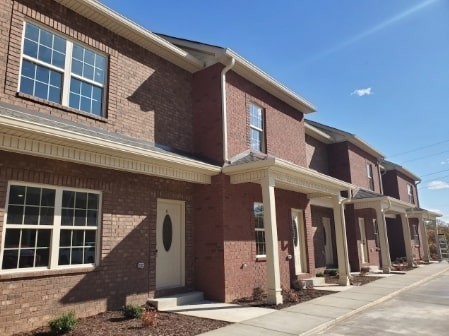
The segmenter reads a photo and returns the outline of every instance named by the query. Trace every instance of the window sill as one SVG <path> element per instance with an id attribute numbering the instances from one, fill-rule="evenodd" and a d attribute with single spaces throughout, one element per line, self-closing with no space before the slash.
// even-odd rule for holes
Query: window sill
<path id="1" fill-rule="evenodd" d="M 256 256 L 256 262 L 266 262 L 267 260 L 266 256 Z"/>
<path id="2" fill-rule="evenodd" d="M 43 277 L 64 275 L 77 274 L 82 274 L 92 272 L 98 268 L 95 266 L 91 266 L 87 265 L 85 266 L 76 267 L 70 268 L 58 269 L 32 270 L 28 270 L 14 271 L 3 273 L 2 274 L 0 270 L 0 281 L 21 279 L 32 278 L 39 278 Z"/>
<path id="3" fill-rule="evenodd" d="M 56 108 L 60 110 L 83 116 L 98 121 L 107 123 L 108 119 L 104 117 L 88 113 L 78 110 L 56 103 L 40 98 L 24 93 L 20 92 L 16 92 L 16 96 L 24 99 L 36 102 L 40 104 L 45 105 Z"/>

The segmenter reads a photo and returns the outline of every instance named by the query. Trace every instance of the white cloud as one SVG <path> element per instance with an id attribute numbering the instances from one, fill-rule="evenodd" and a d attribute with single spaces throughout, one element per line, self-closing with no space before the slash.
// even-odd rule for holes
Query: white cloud
<path id="1" fill-rule="evenodd" d="M 440 164 L 443 165 L 449 164 L 449 159 L 446 159 L 442 161 L 441 160 Z"/>
<path id="2" fill-rule="evenodd" d="M 431 190 L 445 189 L 449 189 L 449 183 L 442 181 L 441 181 L 435 180 L 437 181 L 432 181 L 427 184 L 427 188 Z"/>
<path id="3" fill-rule="evenodd" d="M 367 96 L 374 94 L 371 87 L 363 89 L 359 89 L 355 90 L 350 94 L 352 95 L 356 95 L 360 97 L 362 96 L 369 95 Z"/>

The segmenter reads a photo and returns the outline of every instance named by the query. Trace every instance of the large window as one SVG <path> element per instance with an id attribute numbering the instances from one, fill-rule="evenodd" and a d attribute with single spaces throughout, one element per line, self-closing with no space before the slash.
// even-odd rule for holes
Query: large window
<path id="1" fill-rule="evenodd" d="M 263 204 L 261 203 L 254 203 L 253 209 L 255 224 L 255 229 L 256 251 L 256 255 L 259 256 L 264 256 L 266 255 L 265 232 L 263 215 L 264 217 L 264 211 Z"/>
<path id="2" fill-rule="evenodd" d="M 251 149 L 261 152 L 265 152 L 264 129 L 264 110 L 260 107 L 254 104 L 250 104 L 249 110 L 250 112 L 250 145 Z"/>
<path id="3" fill-rule="evenodd" d="M 1 269 L 6 270 L 43 268 L 47 269 L 56 268 L 66 265 L 78 265 L 93 264 L 97 263 L 96 256 L 98 235 L 100 195 L 95 192 L 16 183 L 11 183 L 9 187 L 6 210 L 6 223 L 4 227 Z"/>
<path id="4" fill-rule="evenodd" d="M 19 91 L 30 95 L 95 115 L 104 116 L 104 103 L 107 61 L 105 56 L 100 54 L 31 23 L 27 22 L 25 26 L 22 54 L 22 62 Z"/>

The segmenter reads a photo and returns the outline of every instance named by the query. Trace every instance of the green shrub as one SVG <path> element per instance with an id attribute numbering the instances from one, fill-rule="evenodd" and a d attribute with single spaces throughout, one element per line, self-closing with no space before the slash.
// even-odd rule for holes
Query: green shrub
<path id="1" fill-rule="evenodd" d="M 74 313 L 73 312 L 69 312 L 69 313 L 64 314 L 59 317 L 54 319 L 49 322 L 49 326 L 51 330 L 52 335 L 61 335 L 73 330 L 77 324 L 77 320 Z"/>
<path id="2" fill-rule="evenodd" d="M 123 311 L 125 318 L 130 319 L 141 318 L 143 314 L 144 310 L 144 308 L 140 306 L 136 305 L 128 304 L 130 305 L 126 305 L 123 309 Z"/>

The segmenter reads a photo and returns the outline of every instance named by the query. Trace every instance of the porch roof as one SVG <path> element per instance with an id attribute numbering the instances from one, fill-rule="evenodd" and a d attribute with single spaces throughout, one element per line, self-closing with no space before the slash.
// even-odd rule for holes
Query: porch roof
<path id="1" fill-rule="evenodd" d="M 134 138 L 95 127 L 84 125 L 27 109 L 0 102 L 0 150 L 8 151 L 108 168 L 186 181 L 196 183 L 210 183 L 211 176 L 219 174 L 221 168 L 175 152 L 150 142 Z"/>
<path id="2" fill-rule="evenodd" d="M 342 181 L 318 172 L 314 170 L 300 166 L 279 158 L 258 153 L 247 152 L 246 155 L 242 155 L 236 158 L 233 162 L 222 169 L 223 173 L 230 176 L 231 183 L 235 184 L 244 183 L 259 183 L 264 179 L 269 177 L 274 179 L 277 188 L 300 192 L 306 194 L 310 197 L 331 196 L 336 196 L 340 197 L 342 191 L 348 191 L 352 188 L 351 184 Z"/>
<path id="3" fill-rule="evenodd" d="M 405 214 L 409 211 L 416 208 L 415 204 L 408 203 L 389 196 L 384 196 L 379 194 L 379 196 L 370 195 L 369 197 L 352 199 L 350 203 L 354 203 L 355 209 L 376 208 L 380 207 L 386 214 Z"/>

